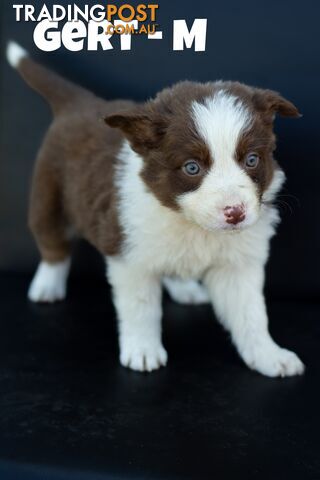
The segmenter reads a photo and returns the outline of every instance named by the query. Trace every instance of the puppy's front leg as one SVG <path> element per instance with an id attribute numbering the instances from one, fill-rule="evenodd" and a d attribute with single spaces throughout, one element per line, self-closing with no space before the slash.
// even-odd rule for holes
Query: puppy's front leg
<path id="1" fill-rule="evenodd" d="M 120 259 L 108 259 L 108 277 L 113 289 L 114 301 L 118 317 L 119 331 L 120 361 L 122 365 L 138 371 L 151 371 L 167 364 L 167 354 L 162 345 L 161 336 L 161 319 L 162 315 L 161 300 L 161 282 L 159 278 L 137 267 L 133 267 Z"/>
<path id="2" fill-rule="evenodd" d="M 217 316 L 226 329 L 230 331 L 233 342 L 243 360 L 250 368 L 270 377 L 282 376 L 281 377 L 303 374 L 304 366 L 296 354 L 278 346 L 271 337 L 268 330 L 268 321 L 263 293 L 264 271 L 262 266 L 253 264 L 247 266 L 237 267 L 227 266 L 211 270 L 206 274 L 205 282 L 209 291 Z"/>

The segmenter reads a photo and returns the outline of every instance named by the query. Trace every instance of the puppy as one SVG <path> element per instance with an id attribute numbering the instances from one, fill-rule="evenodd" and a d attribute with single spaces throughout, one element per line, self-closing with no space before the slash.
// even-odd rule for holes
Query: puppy
<path id="1" fill-rule="evenodd" d="M 105 101 L 36 64 L 20 46 L 12 42 L 8 44 L 7 55 L 10 64 L 17 69 L 28 84 L 45 98 L 51 106 L 54 117 L 38 155 L 33 181 L 30 209 L 30 226 L 36 240 L 42 259 L 29 290 L 29 300 L 36 302 L 52 302 L 64 299 L 70 263 L 71 231 L 91 242 L 105 257 L 119 324 L 120 363 L 137 371 L 152 371 L 167 363 L 167 354 L 161 341 L 161 293 L 163 284 L 175 300 L 187 303 L 212 302 L 218 319 L 229 332 L 240 356 L 250 368 L 270 377 L 302 374 L 305 366 L 295 354 L 278 346 L 268 333 L 268 320 L 263 292 L 265 264 L 268 258 L 269 243 L 279 219 L 277 211 L 272 203 L 284 180 L 284 174 L 274 159 L 275 141 L 273 122 L 276 113 L 286 117 L 299 117 L 295 106 L 275 92 L 251 87 L 235 82 L 194 83 L 182 82 L 159 93 L 155 99 L 140 105 L 130 101 Z"/>

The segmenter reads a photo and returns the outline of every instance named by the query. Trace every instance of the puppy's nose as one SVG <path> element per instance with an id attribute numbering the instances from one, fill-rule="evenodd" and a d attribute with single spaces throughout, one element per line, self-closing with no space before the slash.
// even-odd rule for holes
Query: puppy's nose
<path id="1" fill-rule="evenodd" d="M 224 209 L 224 213 L 226 221 L 226 223 L 235 225 L 241 222 L 245 219 L 245 208 L 243 204 L 237 204 L 239 205 L 227 206 Z"/>

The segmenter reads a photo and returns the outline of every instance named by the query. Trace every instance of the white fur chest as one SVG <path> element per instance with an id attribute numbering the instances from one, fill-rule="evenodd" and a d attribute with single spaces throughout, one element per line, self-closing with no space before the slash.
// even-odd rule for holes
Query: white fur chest
<path id="1" fill-rule="evenodd" d="M 164 207 L 153 209 L 154 205 L 148 202 L 148 207 L 144 210 L 139 222 L 132 224 L 126 229 L 127 247 L 127 256 L 133 262 L 143 263 L 147 268 L 168 276 L 179 276 L 183 278 L 196 277 L 201 277 L 204 271 L 217 259 L 222 246 L 220 241 L 197 227 L 182 221 L 178 215 L 173 214 Z"/>
<path id="2" fill-rule="evenodd" d="M 241 265 L 253 258 L 263 263 L 267 260 L 269 239 L 274 231 L 274 225 L 278 218 L 277 212 L 273 209 L 266 207 L 258 222 L 246 230 L 235 232 L 209 232 L 187 220 L 179 213 L 162 206 L 152 193 L 148 192 L 139 174 L 142 166 L 142 159 L 130 149 L 129 145 L 125 144 L 121 153 L 122 164 L 118 171 L 117 182 L 119 190 L 119 212 L 120 222 L 125 234 L 125 245 L 124 252 L 126 259 L 134 264 L 140 264 L 145 268 L 161 275 L 170 275 L 185 278 L 200 278 L 208 268 L 225 264 Z"/>

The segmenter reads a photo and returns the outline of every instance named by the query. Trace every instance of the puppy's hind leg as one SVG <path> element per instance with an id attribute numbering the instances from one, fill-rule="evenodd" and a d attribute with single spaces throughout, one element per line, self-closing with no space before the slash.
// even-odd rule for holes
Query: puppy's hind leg
<path id="1" fill-rule="evenodd" d="M 201 304 L 210 303 L 209 295 L 205 287 L 201 284 L 195 280 L 182 280 L 177 278 L 173 278 L 165 277 L 163 280 L 163 284 L 167 290 L 171 298 L 178 303 L 185 304 L 192 304 L 197 305 Z"/>
<path id="2" fill-rule="evenodd" d="M 43 149 L 38 158 L 32 187 L 29 220 L 29 224 L 36 241 L 41 254 L 42 260 L 39 265 L 28 292 L 28 298 L 34 302 L 52 302 L 63 300 L 66 295 L 66 291 L 67 279 L 70 268 L 70 243 L 67 232 L 67 222 L 62 207 L 58 171 L 54 163 L 55 159 L 49 157 Z"/>
<path id="3" fill-rule="evenodd" d="M 42 260 L 39 265 L 28 290 L 28 299 L 34 302 L 44 302 L 51 303 L 63 300 L 66 296 L 66 291 L 67 279 L 70 268 L 70 258 L 60 262 L 52 263 Z"/>

